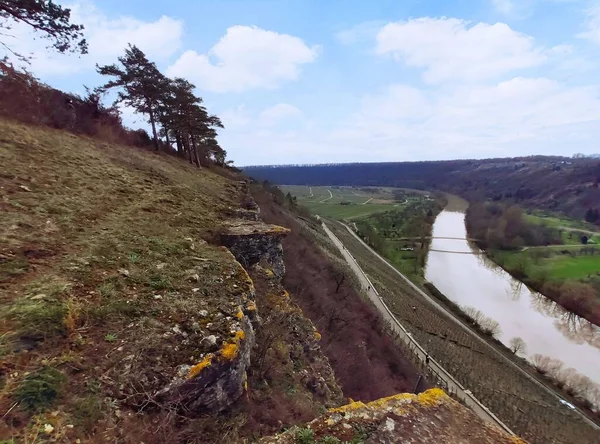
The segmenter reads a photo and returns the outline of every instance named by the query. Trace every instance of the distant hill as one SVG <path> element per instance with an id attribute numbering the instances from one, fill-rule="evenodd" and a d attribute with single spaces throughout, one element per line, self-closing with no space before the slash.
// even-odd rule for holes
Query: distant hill
<path id="1" fill-rule="evenodd" d="M 561 212 L 577 218 L 584 218 L 586 210 L 600 207 L 600 192 L 597 187 L 600 180 L 600 163 L 597 159 L 542 156 L 473 160 L 371 163 L 328 164 L 318 165 L 253 166 L 244 168 L 244 172 L 255 179 L 264 180 L 279 184 L 298 185 L 365 186 L 382 186 L 445 191 L 460 195 L 472 201 L 482 199 L 511 200 L 526 206 Z"/>

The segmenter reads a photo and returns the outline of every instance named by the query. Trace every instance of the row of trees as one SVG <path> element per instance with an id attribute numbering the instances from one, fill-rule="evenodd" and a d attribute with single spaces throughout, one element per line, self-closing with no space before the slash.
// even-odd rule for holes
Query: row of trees
<path id="1" fill-rule="evenodd" d="M 170 79 L 160 72 L 155 63 L 151 62 L 139 48 L 130 44 L 123 56 L 118 58 L 118 64 L 96 66 L 99 74 L 113 78 L 96 90 L 101 93 L 116 89 L 118 93 L 115 104 L 124 104 L 147 116 L 152 129 L 152 138 L 155 148 L 159 150 L 159 137 L 163 138 L 168 147 L 175 143 L 179 153 L 183 155 L 198 166 L 205 165 L 210 159 L 223 166 L 225 160 L 226 152 L 220 147 L 216 139 L 218 128 L 224 128 L 221 121 L 216 115 L 210 115 L 202 104 L 203 100 L 194 94 L 195 86 L 184 78 Z"/>
<path id="2" fill-rule="evenodd" d="M 560 234 L 557 230 L 547 226 L 530 223 L 524 218 L 523 211 L 518 205 L 511 205 L 499 203 L 486 203 L 480 202 L 470 204 L 466 214 L 466 224 L 470 237 L 477 239 L 482 248 L 501 249 L 516 249 L 526 245 L 536 246 L 540 245 L 559 244 L 563 243 Z"/>
<path id="3" fill-rule="evenodd" d="M 595 410 L 600 409 L 600 386 L 593 381 L 588 377 L 578 372 L 573 368 L 566 368 L 565 364 L 558 359 L 538 354 L 534 354 L 531 358 L 532 363 L 538 373 L 543 374 L 551 378 L 558 387 L 567 391 L 570 395 L 574 396 L 587 403 L 587 407 L 591 407 Z"/>
<path id="4" fill-rule="evenodd" d="M 195 86 L 183 78 L 168 78 L 146 56 L 139 48 L 130 44 L 123 56 L 118 58 L 118 63 L 96 67 L 99 74 L 112 78 L 105 84 L 91 92 L 84 98 L 63 93 L 40 83 L 30 73 L 16 71 L 6 59 L 0 61 L 0 113 L 31 123 L 42 124 L 97 136 L 100 132 L 98 126 L 110 127 L 110 132 L 120 134 L 122 141 L 129 142 L 137 134 L 123 128 L 117 105 L 121 104 L 129 106 L 147 117 L 152 130 L 151 141 L 155 149 L 174 150 L 199 167 L 213 162 L 224 166 L 226 153 L 217 143 L 217 130 L 224 126 L 217 116 L 208 113 L 201 98 L 194 93 Z M 49 0 L 0 1 L 0 37 L 10 35 L 9 31 L 15 22 L 27 24 L 49 42 L 49 47 L 60 53 L 73 53 L 86 54 L 88 49 L 81 24 L 71 24 L 71 11 Z M 104 107 L 100 100 L 103 94 L 112 90 L 117 90 L 117 98 L 112 107 Z M 0 45 L 22 61 L 28 60 L 27 56 L 16 53 L 5 41 L 0 40 Z M 137 145 L 143 142 L 139 137 L 135 137 Z"/>

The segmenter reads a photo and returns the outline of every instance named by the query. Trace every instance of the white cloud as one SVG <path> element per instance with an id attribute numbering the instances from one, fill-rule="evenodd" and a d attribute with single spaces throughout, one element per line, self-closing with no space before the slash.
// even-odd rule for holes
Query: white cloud
<path id="1" fill-rule="evenodd" d="M 388 86 L 378 93 L 364 96 L 356 113 L 343 119 L 333 128 L 317 128 L 313 130 L 295 133 L 272 127 L 266 132 L 259 132 L 252 128 L 245 131 L 228 133 L 223 140 L 225 147 L 240 164 L 363 161 L 389 161 L 501 157 L 536 154 L 568 154 L 578 152 L 590 153 L 597 152 L 597 141 L 600 137 L 600 90 L 596 87 L 571 87 L 547 78 L 515 77 L 492 85 L 461 85 L 451 89 L 422 90 L 402 84 Z"/>
<path id="2" fill-rule="evenodd" d="M 219 92 L 238 92 L 250 89 L 275 89 L 283 83 L 297 79 L 302 65 L 313 62 L 318 54 L 318 46 L 309 47 L 298 37 L 248 26 L 234 26 L 227 29 L 226 33 L 207 54 L 200 54 L 192 50 L 186 51 L 167 71 L 170 76 L 182 76 L 190 79 L 201 89 Z"/>
<path id="3" fill-rule="evenodd" d="M 297 119 L 302 117 L 302 112 L 297 107 L 287 104 L 281 103 L 270 107 L 262 111 L 259 116 L 259 121 L 262 126 L 273 126 L 289 119 Z"/>
<path id="4" fill-rule="evenodd" d="M 84 33 L 89 45 L 89 54 L 82 56 L 60 54 L 46 49 L 48 42 L 32 31 L 30 27 L 22 23 L 15 24 L 10 32 L 15 37 L 7 41 L 13 50 L 24 55 L 33 55 L 31 70 L 40 75 L 66 75 L 93 68 L 96 62 L 101 64 L 115 62 L 117 57 L 121 55 L 128 43 L 136 44 L 152 60 L 162 59 L 175 53 L 180 48 L 183 25 L 181 21 L 165 16 L 151 22 L 147 22 L 130 17 L 108 17 L 89 2 L 81 2 L 71 6 L 71 22 L 85 25 Z"/>
<path id="5" fill-rule="evenodd" d="M 576 36 L 582 38 L 589 40 L 594 43 L 600 45 L 600 4 L 597 4 L 587 10 L 586 19 L 584 25 L 584 31 Z"/>
<path id="6" fill-rule="evenodd" d="M 388 152 L 381 157 L 390 158 L 389 153 L 395 153 L 398 159 L 402 159 L 401 150 L 418 148 L 430 158 L 506 156 L 527 153 L 556 153 L 557 146 L 563 149 L 573 141 L 572 134 L 577 133 L 582 138 L 600 136 L 600 103 L 598 87 L 569 87 L 547 78 L 527 78 L 517 77 L 491 86 L 462 86 L 450 91 L 425 94 L 413 88 L 397 85 L 388 88 L 378 96 L 371 96 L 356 117 L 338 130 L 336 137 L 350 140 L 355 139 L 357 143 L 367 146 L 374 143 Z M 377 114 L 373 113 L 373 103 L 377 104 L 376 109 L 385 110 Z M 412 108 L 416 114 L 409 115 Z"/>
<path id="7" fill-rule="evenodd" d="M 252 119 L 247 110 L 245 104 L 241 104 L 232 109 L 228 109 L 220 113 L 219 115 L 226 129 L 239 127 L 243 127 L 251 123 Z"/>
<path id="8" fill-rule="evenodd" d="M 438 83 L 450 80 L 465 82 L 482 80 L 499 76 L 515 70 L 533 67 L 542 63 L 547 58 L 542 50 L 534 47 L 533 38 L 515 31 L 503 23 L 490 24 L 486 23 L 473 24 L 457 18 L 420 18 L 402 22 L 391 23 L 382 28 L 377 37 L 377 53 L 384 55 L 390 55 L 412 67 L 425 68 L 424 78 L 427 83 Z"/>

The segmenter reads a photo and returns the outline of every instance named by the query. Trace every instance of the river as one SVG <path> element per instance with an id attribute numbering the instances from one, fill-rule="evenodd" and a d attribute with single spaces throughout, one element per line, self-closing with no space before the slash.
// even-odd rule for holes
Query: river
<path id="1" fill-rule="evenodd" d="M 508 347 L 511 338 L 520 337 L 525 341 L 525 351 L 520 354 L 530 360 L 533 355 L 538 354 L 561 360 L 566 368 L 572 368 L 600 385 L 600 329 L 586 320 L 567 311 L 551 300 L 527 287 L 489 259 L 473 244 L 466 240 L 465 214 L 463 210 L 451 211 L 447 209 L 439 214 L 433 226 L 433 237 L 425 270 L 425 278 L 436 286 L 441 292 L 458 305 L 474 307 L 500 324 L 501 333 L 496 337 Z M 460 239 L 439 239 L 444 237 Z"/>

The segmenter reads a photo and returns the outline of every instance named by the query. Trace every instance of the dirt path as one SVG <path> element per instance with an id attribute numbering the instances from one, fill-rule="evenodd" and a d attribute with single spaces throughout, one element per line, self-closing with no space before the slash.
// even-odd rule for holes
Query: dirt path
<path id="1" fill-rule="evenodd" d="M 319 202 L 319 203 L 323 203 L 333 198 L 333 196 L 332 192 L 328 189 L 327 188 L 328 193 L 329 191 L 330 197 L 324 199 Z"/>
<path id="2" fill-rule="evenodd" d="M 600 232 L 593 231 L 584 229 L 570 227 L 564 226 L 558 226 L 558 228 L 566 231 L 573 232 L 580 232 L 593 235 L 600 235 Z"/>

